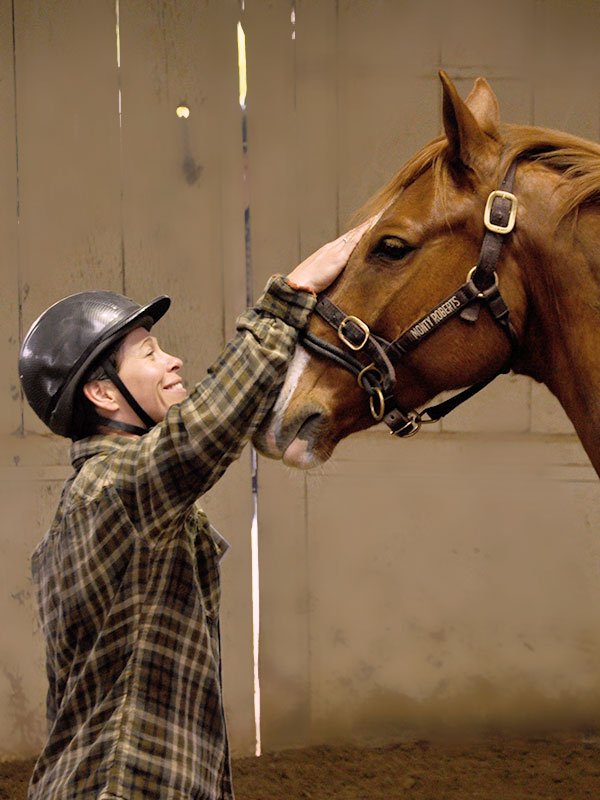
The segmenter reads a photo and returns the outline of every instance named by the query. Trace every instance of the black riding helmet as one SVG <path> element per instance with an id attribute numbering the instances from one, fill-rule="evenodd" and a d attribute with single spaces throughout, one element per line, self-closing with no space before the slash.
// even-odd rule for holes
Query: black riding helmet
<path id="1" fill-rule="evenodd" d="M 87 371 L 95 363 L 102 363 L 128 403 L 149 428 L 155 423 L 130 394 L 108 361 L 102 362 L 102 355 L 134 328 L 142 326 L 150 329 L 166 312 L 170 305 L 170 297 L 160 295 L 144 307 L 117 293 L 108 291 L 88 291 L 75 294 L 60 300 L 49 308 L 32 324 L 22 344 L 19 359 L 19 375 L 24 392 L 31 408 L 54 433 L 76 439 L 80 434 L 75 414 L 81 382 Z M 138 428 L 133 432 L 144 433 L 144 429 Z M 120 429 L 128 429 L 123 424 L 119 424 Z"/>

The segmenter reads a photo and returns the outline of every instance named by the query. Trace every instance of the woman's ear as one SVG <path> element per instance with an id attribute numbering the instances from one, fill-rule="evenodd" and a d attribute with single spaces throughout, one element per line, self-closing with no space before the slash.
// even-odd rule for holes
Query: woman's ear
<path id="1" fill-rule="evenodd" d="M 86 383 L 83 388 L 83 392 L 86 398 L 95 406 L 106 411 L 117 411 L 119 407 L 116 388 L 110 380 L 102 379 L 98 379 Z"/>

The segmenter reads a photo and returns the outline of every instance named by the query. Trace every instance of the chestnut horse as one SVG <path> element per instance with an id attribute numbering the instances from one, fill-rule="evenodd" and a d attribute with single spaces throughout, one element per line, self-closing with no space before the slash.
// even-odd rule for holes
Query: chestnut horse
<path id="1" fill-rule="evenodd" d="M 363 209 L 375 222 L 357 246 L 339 280 L 324 294 L 292 361 L 278 399 L 253 441 L 260 452 L 296 467 L 309 468 L 327 460 L 340 439 L 384 419 L 398 435 L 415 433 L 424 415 L 415 412 L 441 391 L 480 385 L 508 368 L 544 383 L 556 395 L 573 424 L 597 472 L 600 468 L 600 155 L 598 145 L 558 131 L 515 125 L 500 125 L 497 100 L 485 79 L 478 79 L 465 103 L 442 71 L 444 134 L 415 155 Z M 434 407 L 429 416 L 436 419 L 449 409 Z"/>

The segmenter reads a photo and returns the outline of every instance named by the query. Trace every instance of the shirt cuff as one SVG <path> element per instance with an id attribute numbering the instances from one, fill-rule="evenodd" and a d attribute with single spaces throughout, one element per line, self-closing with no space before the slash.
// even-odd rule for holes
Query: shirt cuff
<path id="1" fill-rule="evenodd" d="M 293 287 L 283 275 L 276 275 L 271 277 L 256 305 L 258 311 L 265 312 L 280 319 L 287 324 L 300 330 L 306 325 L 307 321 L 317 302 L 317 296 L 311 290 Z"/>

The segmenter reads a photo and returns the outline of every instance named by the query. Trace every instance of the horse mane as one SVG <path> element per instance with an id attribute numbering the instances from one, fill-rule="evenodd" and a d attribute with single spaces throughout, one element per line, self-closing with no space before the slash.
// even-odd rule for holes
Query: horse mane
<path id="1" fill-rule="evenodd" d="M 502 131 L 506 149 L 505 160 L 507 166 L 513 159 L 525 159 L 538 162 L 562 175 L 560 187 L 566 189 L 560 210 L 560 216 L 564 217 L 571 211 L 584 204 L 595 204 L 600 202 L 600 145 L 576 136 L 560 131 L 530 126 L 504 125 Z"/>
<path id="2" fill-rule="evenodd" d="M 504 145 L 503 172 L 514 159 L 536 161 L 562 175 L 561 188 L 566 188 L 559 211 L 560 220 L 580 205 L 600 203 L 600 145 L 576 136 L 561 131 L 532 126 L 505 124 L 501 126 L 501 139 Z M 429 169 L 433 169 L 435 189 L 444 198 L 451 178 L 451 172 L 446 158 L 447 138 L 441 135 L 416 153 L 393 177 L 388 183 L 367 200 L 355 216 L 357 220 L 381 215 L 403 190 Z"/>

